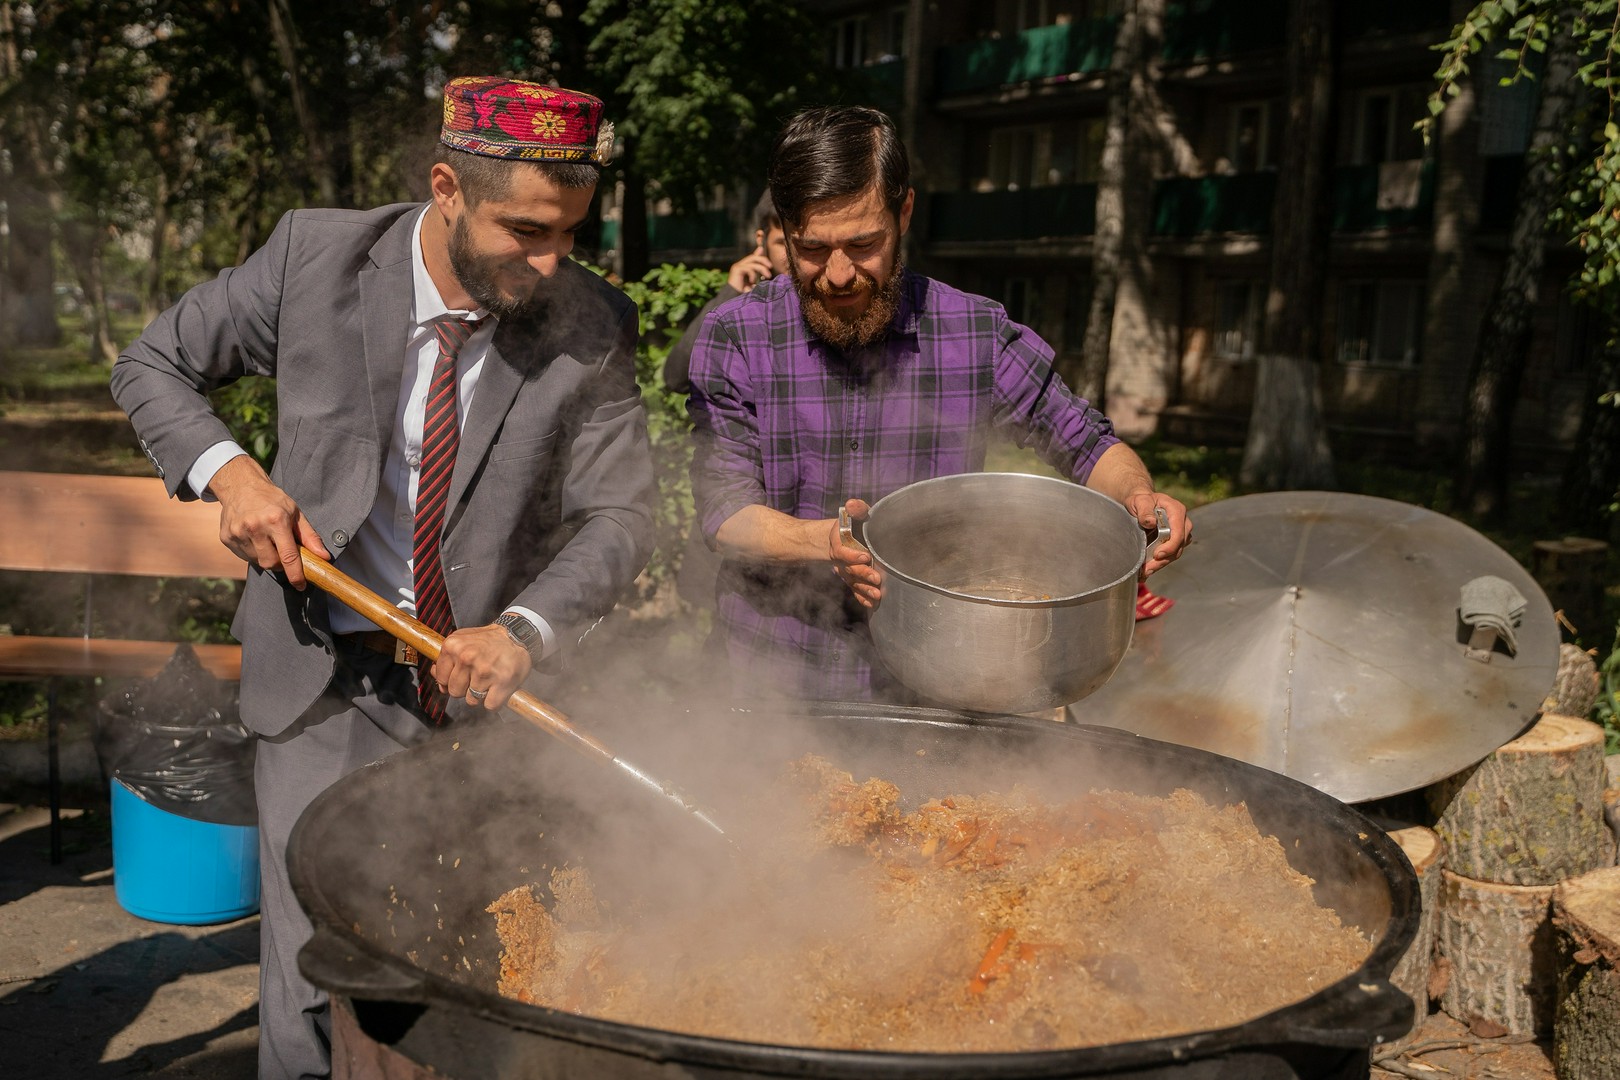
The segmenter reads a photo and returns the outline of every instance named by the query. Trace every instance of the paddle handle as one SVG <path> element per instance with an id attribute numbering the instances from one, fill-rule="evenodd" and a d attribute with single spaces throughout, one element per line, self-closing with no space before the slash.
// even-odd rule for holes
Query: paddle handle
<path id="1" fill-rule="evenodd" d="M 359 583 L 304 547 L 299 547 L 306 580 L 414 649 L 429 660 L 436 660 L 440 655 L 443 639 L 438 633 Z M 512 694 L 504 707 L 579 751 L 611 763 L 616 759 L 613 752 L 593 738 L 574 727 L 565 714 L 520 688 Z"/>

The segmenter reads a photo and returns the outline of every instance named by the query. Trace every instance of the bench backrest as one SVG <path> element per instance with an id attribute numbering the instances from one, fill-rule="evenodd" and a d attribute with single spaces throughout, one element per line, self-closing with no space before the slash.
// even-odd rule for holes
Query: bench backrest
<path id="1" fill-rule="evenodd" d="M 245 578 L 248 566 L 219 541 L 219 505 L 170 499 L 159 478 L 0 471 L 0 569 L 178 577 Z"/>

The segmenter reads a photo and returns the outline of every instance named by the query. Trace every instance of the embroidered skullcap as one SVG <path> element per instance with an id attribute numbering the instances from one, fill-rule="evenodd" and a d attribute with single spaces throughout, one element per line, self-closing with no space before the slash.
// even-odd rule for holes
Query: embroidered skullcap
<path id="1" fill-rule="evenodd" d="M 485 156 L 518 160 L 591 163 L 604 166 L 612 158 L 613 125 L 602 120 L 603 103 L 594 96 L 570 90 L 499 77 L 459 77 L 449 82 L 444 90 L 441 141 L 452 148 Z"/>

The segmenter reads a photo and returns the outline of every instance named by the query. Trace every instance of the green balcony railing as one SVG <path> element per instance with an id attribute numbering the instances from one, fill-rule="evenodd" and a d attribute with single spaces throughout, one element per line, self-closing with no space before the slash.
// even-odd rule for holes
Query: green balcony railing
<path id="1" fill-rule="evenodd" d="M 726 210 L 709 210 L 690 215 L 655 215 L 648 219 L 649 247 L 650 251 L 734 248 L 738 242 L 735 224 Z M 602 222 L 601 247 L 608 250 L 618 245 L 620 224 L 616 219 Z"/>
<path id="2" fill-rule="evenodd" d="M 905 60 L 899 57 L 871 64 L 856 70 L 866 85 L 859 88 L 867 99 L 865 103 L 895 115 L 903 108 L 906 65 Z"/>
<path id="3" fill-rule="evenodd" d="M 1153 218 L 1155 235 L 1183 238 L 1224 233 L 1266 234 L 1270 232 L 1277 177 L 1273 171 L 1223 176 L 1167 179 L 1156 185 Z M 1433 219 L 1433 163 L 1424 163 L 1418 195 L 1414 206 L 1382 209 L 1378 208 L 1379 166 L 1343 166 L 1333 169 L 1331 197 L 1332 229 L 1347 232 L 1426 227 Z"/>
<path id="4" fill-rule="evenodd" d="M 1433 161 L 1424 161 L 1417 201 L 1410 207 L 1381 209 L 1377 206 L 1379 186 L 1379 166 L 1341 166 L 1333 171 L 1333 229 L 1340 231 L 1363 231 L 1427 226 L 1433 221 Z"/>
<path id="5" fill-rule="evenodd" d="M 946 97 L 1000 86 L 1069 75 L 1102 72 L 1108 67 L 1116 34 L 1117 18 L 1109 17 L 1030 29 L 1011 37 L 973 41 L 942 47 L 936 58 L 936 94 Z"/>
<path id="6" fill-rule="evenodd" d="M 1096 184 L 1070 184 L 1016 191 L 974 192 L 938 192 L 931 195 L 929 213 L 930 241 L 935 242 L 1034 240 L 1044 238 L 1089 236 L 1095 232 Z"/>
<path id="7" fill-rule="evenodd" d="M 1073 184 L 1016 191 L 933 193 L 928 207 L 931 242 L 1013 241 L 1092 236 L 1095 232 L 1096 184 Z M 1159 237 L 1180 238 L 1226 234 L 1269 234 L 1278 174 L 1267 171 L 1235 175 L 1169 178 L 1155 183 L 1152 207 L 1152 234 Z M 1347 232 L 1427 227 L 1433 219 L 1433 163 L 1424 163 L 1417 202 L 1409 208 L 1378 208 L 1378 166 L 1344 166 L 1333 171 L 1331 198 L 1333 230 Z"/>
<path id="8" fill-rule="evenodd" d="M 1273 171 L 1243 174 L 1169 178 L 1155 184 L 1152 218 L 1154 235 L 1181 238 L 1220 233 L 1269 233 L 1277 176 Z"/>

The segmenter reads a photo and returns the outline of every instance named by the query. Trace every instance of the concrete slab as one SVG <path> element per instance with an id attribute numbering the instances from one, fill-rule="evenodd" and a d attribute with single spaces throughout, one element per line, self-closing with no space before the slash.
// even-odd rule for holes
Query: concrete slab
<path id="1" fill-rule="evenodd" d="M 151 923 L 124 912 L 114 896 L 109 809 L 105 799 L 74 791 L 64 828 L 64 863 L 54 866 L 49 862 L 48 811 L 34 800 L 37 792 L 6 789 L 0 800 L 0 1077 L 57 1080 L 138 1076 L 195 1080 L 251 1080 L 256 1074 L 259 925 L 257 916 L 214 926 L 189 927 Z"/>

